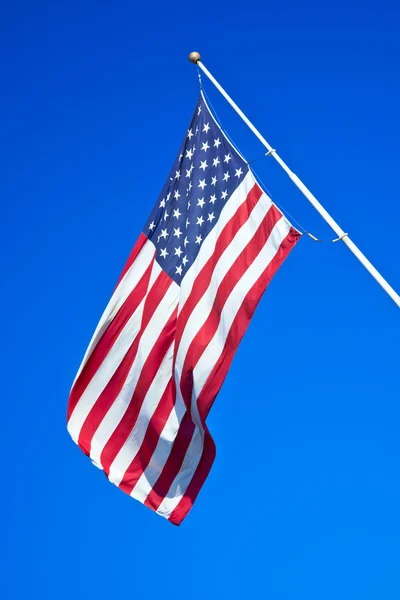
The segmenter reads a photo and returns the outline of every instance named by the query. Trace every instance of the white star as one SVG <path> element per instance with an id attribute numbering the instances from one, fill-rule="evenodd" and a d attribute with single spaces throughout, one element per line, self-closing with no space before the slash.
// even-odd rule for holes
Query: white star
<path id="1" fill-rule="evenodd" d="M 166 205 L 164 197 L 160 203 L 159 207 L 164 208 Z"/>
<path id="2" fill-rule="evenodd" d="M 200 245 L 202 241 L 202 239 L 201 235 L 197 236 L 196 235 L 196 239 L 195 243 Z"/>
<path id="3" fill-rule="evenodd" d="M 188 132 L 188 136 L 187 136 L 189 139 L 190 141 L 191 139 L 192 138 L 194 134 L 192 133 L 192 129 L 189 129 Z"/>
<path id="4" fill-rule="evenodd" d="M 180 195 L 178 190 L 177 189 L 174 193 L 174 197 L 178 202 L 178 200 L 181 195 Z"/>
<path id="5" fill-rule="evenodd" d="M 207 184 L 206 183 L 204 178 L 203 180 L 199 180 L 199 184 L 198 187 L 202 187 L 201 188 L 203 191 L 205 186 L 206 187 Z"/>
<path id="6" fill-rule="evenodd" d="M 187 255 L 185 255 L 182 260 L 184 266 L 186 266 L 186 263 L 189 262 L 186 256 Z"/>
<path id="7" fill-rule="evenodd" d="M 181 159 L 182 159 L 184 155 L 181 153 L 179 157 L 179 161 L 181 161 Z"/>
<path id="8" fill-rule="evenodd" d="M 184 245 L 186 248 L 186 246 L 189 242 L 188 238 L 185 236 L 184 241 Z"/>
<path id="9" fill-rule="evenodd" d="M 162 229 L 160 235 L 163 239 L 166 239 L 168 235 L 167 229 Z"/>
<path id="10" fill-rule="evenodd" d="M 217 177 L 215 176 L 213 177 L 212 178 L 211 185 L 215 186 L 217 182 Z"/>
<path id="11" fill-rule="evenodd" d="M 176 171 L 175 178 L 179 180 L 179 179 L 181 175 L 180 171 Z"/>
<path id="12" fill-rule="evenodd" d="M 187 206 L 188 210 L 189 209 L 191 205 L 190 200 L 189 199 Z"/>
<path id="13" fill-rule="evenodd" d="M 166 197 L 167 202 L 170 198 L 171 194 L 170 192 L 169 192 Z"/>
<path id="14" fill-rule="evenodd" d="M 201 216 L 196 218 L 198 219 L 197 220 L 196 225 L 198 225 L 202 226 L 202 225 L 204 221 L 203 217 Z"/>
<path id="15" fill-rule="evenodd" d="M 201 150 L 204 150 L 206 152 L 210 147 L 207 141 L 203 143 L 202 142 L 202 146 Z"/>
<path id="16" fill-rule="evenodd" d="M 197 206 L 200 206 L 202 209 L 205 203 L 204 198 L 204 197 L 200 199 L 198 199 Z"/>
<path id="17" fill-rule="evenodd" d="M 230 177 L 230 175 L 228 171 L 225 173 L 224 174 L 223 179 L 224 181 L 228 181 L 228 180 Z"/>
<path id="18" fill-rule="evenodd" d="M 207 221 L 210 221 L 212 224 L 212 222 L 215 218 L 214 213 L 209 213 L 208 216 Z"/>
<path id="19" fill-rule="evenodd" d="M 222 192 L 221 199 L 225 199 L 226 198 L 228 194 L 227 195 L 227 191 L 223 191 L 225 192 Z"/>
<path id="20" fill-rule="evenodd" d="M 192 188 L 192 182 L 189 182 L 188 190 L 189 192 Z"/>
<path id="21" fill-rule="evenodd" d="M 209 123 L 208 123 L 206 124 L 205 124 L 202 131 L 208 133 L 208 131 L 210 128 Z"/>
<path id="22" fill-rule="evenodd" d="M 189 219 L 187 217 L 186 222 L 186 229 L 190 223 Z"/>
<path id="23" fill-rule="evenodd" d="M 182 275 L 182 265 L 178 265 L 180 266 L 176 266 L 176 274 Z"/>
<path id="24" fill-rule="evenodd" d="M 189 149 L 190 150 L 186 150 L 186 157 L 184 158 L 189 158 L 191 160 L 194 153 L 193 151 Z"/>
<path id="25" fill-rule="evenodd" d="M 214 147 L 218 148 L 221 143 L 220 139 L 218 138 L 216 139 L 214 139 Z"/>
<path id="26" fill-rule="evenodd" d="M 174 233 L 173 235 L 179 238 L 182 233 L 180 230 L 179 226 L 178 228 L 174 228 Z"/>
<path id="27" fill-rule="evenodd" d="M 215 203 L 216 199 L 217 199 L 215 194 L 214 194 L 210 196 L 210 198 L 209 202 L 213 204 Z"/>
<path id="28" fill-rule="evenodd" d="M 208 166 L 206 159 L 205 161 L 201 161 L 200 167 L 198 168 L 203 169 L 204 172 L 205 170 Z"/>
<path id="29" fill-rule="evenodd" d="M 179 218 L 181 215 L 180 210 L 179 212 L 179 208 L 175 210 L 173 210 L 173 217 L 179 219 Z"/>
<path id="30" fill-rule="evenodd" d="M 155 226 L 154 220 L 149 226 L 150 231 L 154 231 L 152 230 L 156 227 Z"/>
<path id="31" fill-rule="evenodd" d="M 220 162 L 219 158 L 217 156 L 214 160 L 213 158 L 213 166 L 216 167 L 217 167 L 217 166 Z"/>
<path id="32" fill-rule="evenodd" d="M 226 156 L 225 154 L 224 162 L 229 163 L 229 162 L 232 158 L 229 152 Z"/>
<path id="33" fill-rule="evenodd" d="M 160 251 L 161 258 L 162 256 L 165 260 L 168 254 L 169 254 L 166 249 L 167 248 L 165 248 Z"/>
<path id="34" fill-rule="evenodd" d="M 164 216 L 164 221 L 166 221 L 169 216 L 170 215 L 166 212 L 168 211 L 165 211 Z"/>
<path id="35" fill-rule="evenodd" d="M 242 174 L 242 169 L 240 168 L 235 170 L 236 171 L 235 174 L 236 177 L 240 177 L 243 173 Z"/>
<path id="36" fill-rule="evenodd" d="M 180 259 L 180 255 L 182 254 L 182 251 L 180 245 L 177 249 L 176 247 L 175 250 L 174 255 L 177 255 Z"/>
<path id="37" fill-rule="evenodd" d="M 201 110 L 201 106 L 199 106 L 198 109 L 198 114 L 197 112 L 198 116 L 200 114 L 202 109 Z"/>

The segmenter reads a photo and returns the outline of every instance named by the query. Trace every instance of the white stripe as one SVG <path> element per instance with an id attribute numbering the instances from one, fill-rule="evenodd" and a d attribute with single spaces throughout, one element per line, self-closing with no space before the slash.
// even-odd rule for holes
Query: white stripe
<path id="1" fill-rule="evenodd" d="M 131 493 L 132 497 L 142 502 L 144 502 L 154 486 L 163 469 L 171 448 L 179 429 L 179 423 L 175 412 L 173 409 L 170 414 L 163 430 L 160 436 L 155 450 L 152 456 L 150 463 L 137 482 Z"/>
<path id="2" fill-rule="evenodd" d="M 90 457 L 100 465 L 100 457 L 104 447 L 120 422 L 128 407 L 144 364 L 148 356 L 179 301 L 179 287 L 173 280 L 167 291 L 155 310 L 140 340 L 136 357 L 129 373 L 120 392 L 102 421 L 92 439 Z"/>
<path id="3" fill-rule="evenodd" d="M 154 257 L 155 253 L 155 247 L 151 241 L 147 240 L 133 263 L 115 290 L 99 322 L 90 342 L 74 381 L 75 382 L 79 376 L 90 355 L 105 331 L 131 292 L 136 286 Z"/>
<path id="4" fill-rule="evenodd" d="M 154 413 L 165 390 L 171 379 L 174 344 L 171 345 L 159 367 L 157 373 L 148 390 L 144 399 L 136 422 L 128 438 L 116 456 L 110 467 L 109 480 L 118 486 L 122 481 L 129 466 L 136 456 L 142 444 Z"/>
<path id="5" fill-rule="evenodd" d="M 165 426 L 156 452 L 157 456 L 143 474 L 134 491 L 136 495 L 145 498 L 153 484 L 157 479 L 165 465 L 171 450 L 171 445 L 166 444 L 164 440 L 173 440 L 177 431 L 177 427 L 181 422 L 186 411 L 186 407 L 182 395 L 179 384 L 181 377 L 184 361 L 190 344 L 207 319 L 212 309 L 219 286 L 222 280 L 242 251 L 252 239 L 269 210 L 272 204 L 267 195 L 262 195 L 247 220 L 238 231 L 219 259 L 214 271 L 208 288 L 190 316 L 187 323 L 178 349 L 174 375 L 177 382 L 176 391 L 176 403 L 168 421 Z M 194 434 L 191 442 L 190 451 L 186 454 L 185 459 L 179 474 L 178 487 L 181 481 L 191 480 L 193 470 L 191 461 L 196 452 L 196 447 L 201 456 L 203 441 L 203 431 L 196 403 L 192 406 L 191 417 L 196 427 L 197 432 L 200 432 L 200 438 Z M 185 464 L 185 460 L 189 459 L 189 464 Z"/>
<path id="6" fill-rule="evenodd" d="M 290 226 L 286 220 L 282 217 L 275 225 L 267 241 L 260 252 L 249 267 L 230 294 L 223 308 L 218 328 L 198 362 L 194 369 L 193 377 L 194 379 L 194 402 L 195 404 L 209 376 L 223 349 L 231 327 L 238 311 L 242 305 L 249 291 L 270 263 L 276 254 L 283 240 L 289 234 Z"/>
<path id="7" fill-rule="evenodd" d="M 185 326 L 184 332 L 178 349 L 174 375 L 177 382 L 176 397 L 176 402 L 171 414 L 171 418 L 167 421 L 157 448 L 157 457 L 146 470 L 137 484 L 138 488 L 134 494 L 144 495 L 152 481 L 156 481 L 167 461 L 171 448 L 171 444 L 166 444 L 164 440 L 173 440 L 178 426 L 181 422 L 186 411 L 186 408 L 179 385 L 185 358 L 190 344 L 207 319 L 211 311 L 221 282 L 237 258 L 253 237 L 272 204 L 267 195 L 263 195 L 253 209 L 249 217 L 236 234 L 234 238 L 221 255 L 215 268 L 208 288 L 201 299 L 192 312 Z M 201 423 L 195 406 L 191 416 L 197 428 L 201 428 Z M 183 464 L 180 475 L 185 468 Z M 197 258 L 193 266 L 196 266 Z M 153 465 L 158 465 L 155 469 Z"/>
<path id="8" fill-rule="evenodd" d="M 157 262 L 153 261 L 148 287 L 145 296 L 126 324 L 105 358 L 94 374 L 91 380 L 81 396 L 68 422 L 67 428 L 72 438 L 77 442 L 79 437 L 80 431 L 86 419 L 97 400 L 116 371 L 139 332 L 141 328 L 143 311 L 147 295 L 160 271 L 161 273 L 161 268 Z M 137 275 L 139 279 L 140 269 Z"/>
<path id="9" fill-rule="evenodd" d="M 73 440 L 77 443 L 81 429 L 87 417 L 101 394 L 119 366 L 134 340 L 140 331 L 145 300 L 145 297 L 139 305 L 128 321 L 104 360 L 96 371 L 88 385 L 82 394 L 68 422 L 67 428 Z"/>
<path id="10" fill-rule="evenodd" d="M 200 300 L 194 308 L 186 323 L 176 356 L 176 371 L 180 380 L 181 375 L 184 362 L 187 352 L 192 341 L 206 321 L 213 307 L 214 303 L 220 284 L 240 254 L 251 241 L 272 205 L 268 197 L 263 195 L 253 209 L 248 219 L 237 232 L 235 236 L 222 253 L 215 267 L 208 287 Z"/>
<path id="11" fill-rule="evenodd" d="M 222 210 L 217 223 L 205 239 L 202 245 L 199 253 L 195 260 L 183 278 L 181 284 L 181 295 L 179 308 L 180 313 L 191 291 L 196 278 L 199 272 L 214 253 L 216 243 L 218 238 L 225 226 L 235 214 L 240 206 L 245 202 L 250 191 L 256 183 L 253 174 L 249 172 L 235 191 L 234 191 Z"/>
<path id="12" fill-rule="evenodd" d="M 194 386 L 192 400 L 192 410 L 198 419 L 197 399 L 221 354 L 223 350 L 232 324 L 249 291 L 272 260 L 290 229 L 290 225 L 283 216 L 275 226 L 261 251 L 232 291 L 222 311 L 218 329 L 195 367 L 193 372 Z M 182 498 L 195 472 L 201 457 L 203 448 L 204 432 L 201 427 L 197 427 L 194 433 L 180 471 L 172 484 L 166 497 L 160 505 L 157 512 L 163 516 L 168 518 Z"/>

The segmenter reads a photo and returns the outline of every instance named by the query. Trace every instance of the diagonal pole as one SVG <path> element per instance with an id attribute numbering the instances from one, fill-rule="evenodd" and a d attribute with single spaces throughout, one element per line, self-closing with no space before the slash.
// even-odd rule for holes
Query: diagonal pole
<path id="1" fill-rule="evenodd" d="M 349 237 L 336 222 L 299 178 L 286 164 L 280 157 L 272 146 L 267 141 L 250 121 L 227 93 L 208 70 L 201 61 L 200 53 L 192 52 L 189 56 L 189 61 L 198 66 L 210 80 L 247 125 L 268 151 L 288 175 L 293 182 L 337 235 L 392 299 L 400 309 L 400 297 L 352 241 Z"/>

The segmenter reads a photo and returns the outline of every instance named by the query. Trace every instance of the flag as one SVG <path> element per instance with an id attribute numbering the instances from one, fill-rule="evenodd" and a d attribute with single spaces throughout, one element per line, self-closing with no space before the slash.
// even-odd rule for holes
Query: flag
<path id="1" fill-rule="evenodd" d="M 206 418 L 226 375 L 236 350 L 265 288 L 300 236 L 257 183 L 247 163 L 224 135 L 201 94 L 184 141 L 159 198 L 127 262 L 114 292 L 93 336 L 71 390 L 68 406 L 68 430 L 72 438 L 117 487 L 178 526 L 191 508 L 209 472 L 215 457 L 215 446 L 206 424 Z"/>

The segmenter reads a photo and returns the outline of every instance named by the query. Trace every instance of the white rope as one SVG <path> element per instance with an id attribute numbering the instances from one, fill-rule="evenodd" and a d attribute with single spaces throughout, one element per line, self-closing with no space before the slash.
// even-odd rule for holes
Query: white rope
<path id="1" fill-rule="evenodd" d="M 342 240 L 349 234 L 345 233 L 339 237 L 332 240 L 326 240 L 320 239 L 313 235 L 296 220 L 294 216 L 290 214 L 287 210 L 274 200 L 271 192 L 254 169 L 251 169 L 256 178 L 264 189 L 266 190 L 271 199 L 278 208 L 306 235 L 315 242 L 320 243 L 335 243 Z M 198 74 L 200 85 L 202 92 L 206 98 L 210 108 L 212 111 L 215 119 L 226 137 L 238 153 L 243 157 L 243 154 L 223 127 L 220 119 L 208 95 L 203 88 L 200 72 L 198 68 Z M 272 149 L 264 154 L 263 158 L 271 155 L 276 152 L 276 149 Z M 258 159 L 246 162 L 250 169 L 250 164 L 255 163 Z"/>

